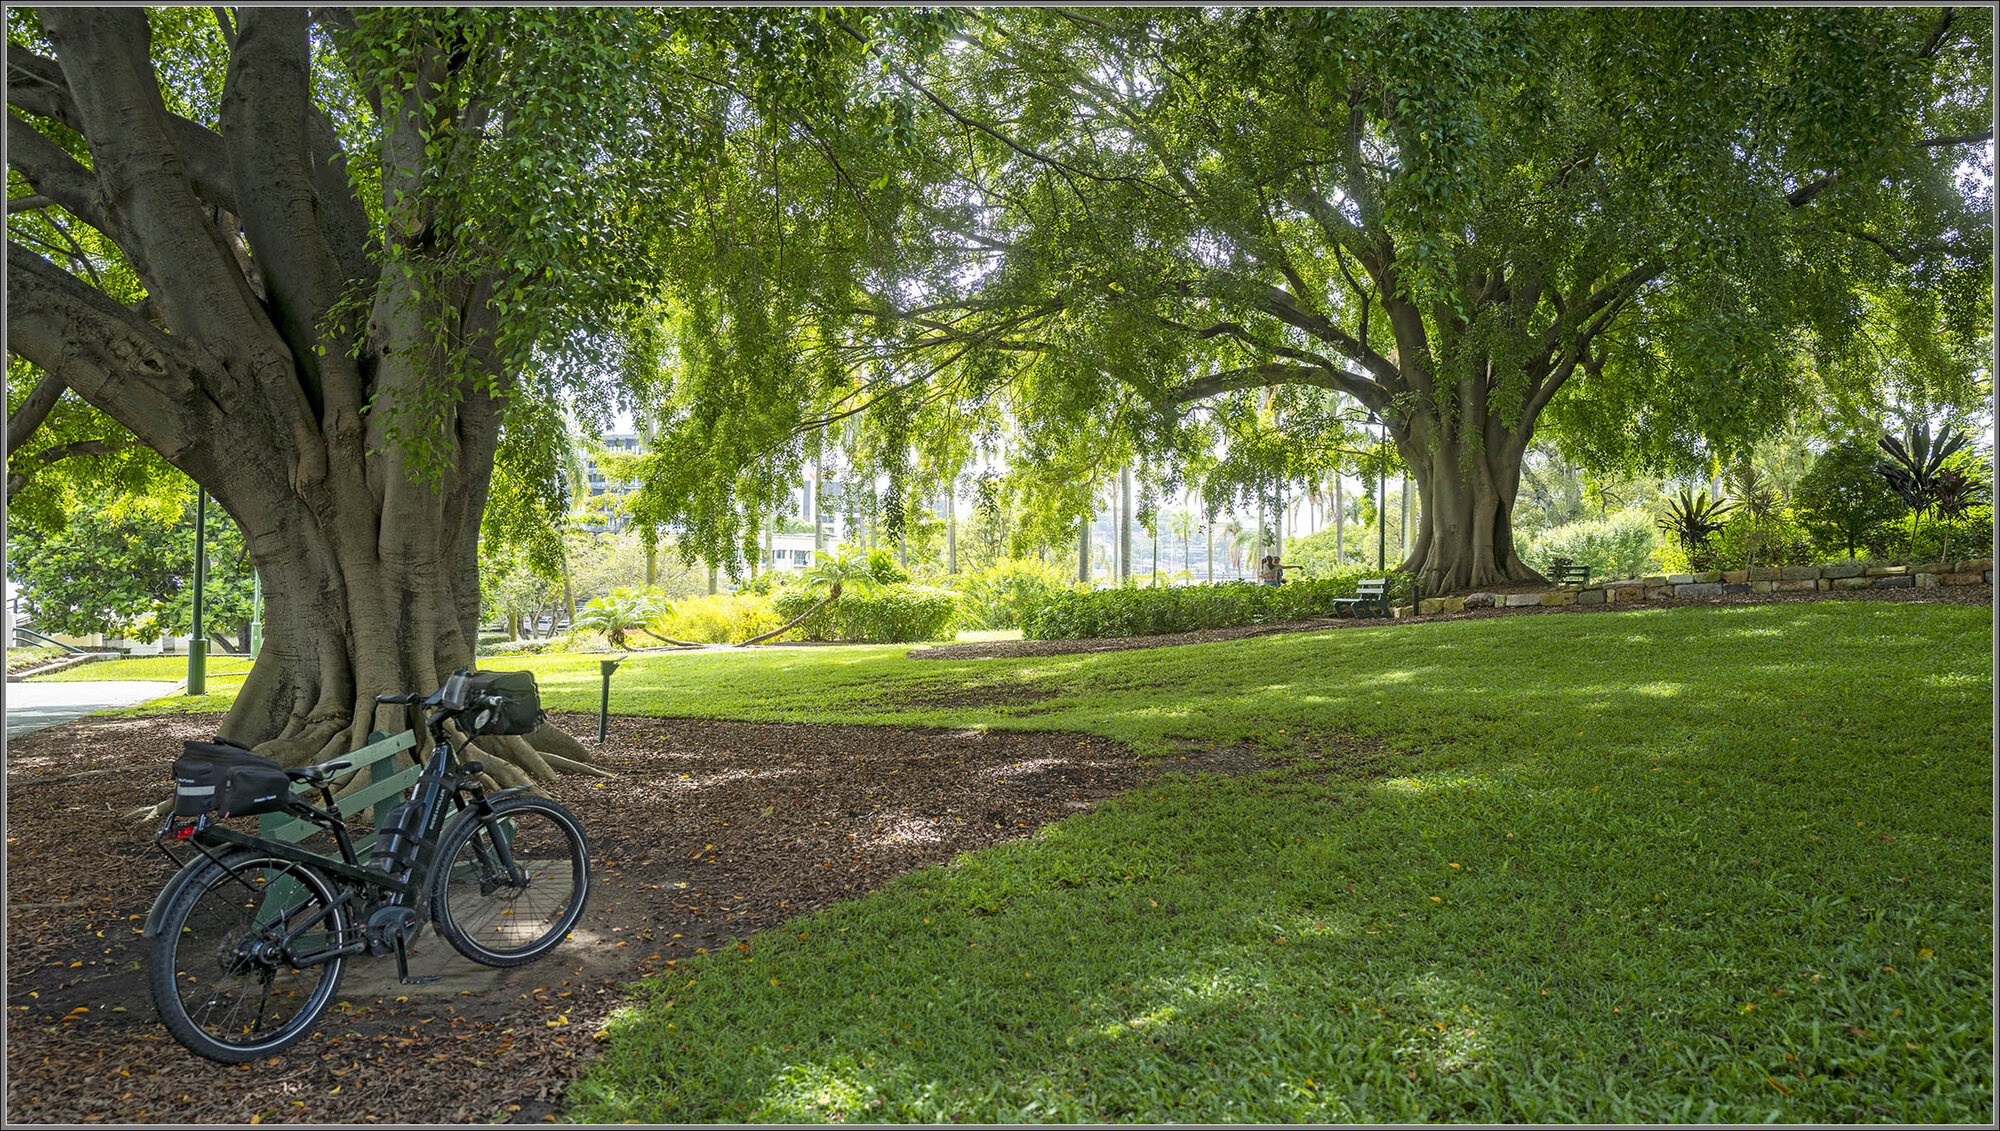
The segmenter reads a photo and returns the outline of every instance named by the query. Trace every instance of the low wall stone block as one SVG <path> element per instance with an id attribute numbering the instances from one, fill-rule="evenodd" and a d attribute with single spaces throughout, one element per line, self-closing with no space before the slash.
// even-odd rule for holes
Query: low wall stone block
<path id="1" fill-rule="evenodd" d="M 1874 587 L 1876 579 L 1863 576 L 1837 579 L 1832 582 L 1833 587 L 1837 589 L 1858 589 Z"/>
<path id="2" fill-rule="evenodd" d="M 1560 606 L 1576 604 L 1579 598 L 1578 592 L 1573 589 L 1562 589 L 1541 594 L 1540 604 L 1544 606 Z"/>
<path id="3" fill-rule="evenodd" d="M 1755 580 L 1747 583 L 1750 592 L 1763 594 L 1773 592 L 1779 583 L 1774 579 L 1768 580 Z"/>
<path id="4" fill-rule="evenodd" d="M 1939 580 L 1942 585 L 1949 586 L 1974 585 L 1982 583 L 1983 578 L 1981 574 L 1976 572 L 1953 572 L 1940 575 Z"/>
<path id="5" fill-rule="evenodd" d="M 1505 607 L 1528 607 L 1537 606 L 1543 603 L 1544 594 L 1536 593 L 1515 593 L 1505 595 Z"/>
<path id="6" fill-rule="evenodd" d="M 1909 573 L 1909 566 L 1888 566 L 1886 567 L 1873 567 L 1865 570 L 1865 576 L 1873 578 L 1897 576 L 1901 576 Z"/>
<path id="7" fill-rule="evenodd" d="M 1738 582 L 1725 582 L 1722 587 L 1722 593 L 1730 595 L 1751 593 L 1751 584 L 1746 581 Z"/>
<path id="8" fill-rule="evenodd" d="M 1695 583 L 1696 579 L 1694 575 L 1690 574 L 1669 574 L 1665 579 L 1668 584 L 1677 585 L 1690 584 Z"/>
<path id="9" fill-rule="evenodd" d="M 1648 587 L 1646 591 L 1646 600 L 1671 600 L 1674 595 L 1674 586 L 1668 585 L 1663 585 L 1656 587 Z"/>
<path id="10" fill-rule="evenodd" d="M 1843 562 L 1836 562 L 1823 567 L 1820 575 L 1825 578 L 1836 579 L 1860 576 L 1865 568 L 1861 562 L 1851 560 Z"/>
<path id="11" fill-rule="evenodd" d="M 1927 572 L 1915 574 L 1915 586 L 1921 588 L 1939 587 L 1939 574 Z"/>
<path id="12" fill-rule="evenodd" d="M 1489 608 L 1495 606 L 1495 595 L 1491 593 L 1475 593 L 1467 595 L 1464 599 L 1463 608 L 1467 610 Z"/>
<path id="13" fill-rule="evenodd" d="M 1872 587 L 1880 589 L 1914 587 L 1916 580 L 1915 575 L 1895 575 L 1893 576 L 1879 576 L 1872 579 Z"/>
<path id="14" fill-rule="evenodd" d="M 1674 595 L 1681 598 L 1722 596 L 1723 588 L 1721 584 L 1713 582 L 1699 582 L 1701 583 L 1681 584 L 1674 586 Z"/>
<path id="15" fill-rule="evenodd" d="M 1746 583 L 1749 579 L 1748 570 L 1742 570 L 1726 571 L 1721 574 L 1721 580 L 1727 584 Z"/>
<path id="16" fill-rule="evenodd" d="M 1608 599 L 1606 591 L 1601 589 L 1587 589 L 1578 595 L 1577 601 L 1578 605 L 1598 605 L 1607 603 Z"/>
<path id="17" fill-rule="evenodd" d="M 1779 580 L 1779 570 L 1775 567 L 1752 567 L 1746 571 L 1748 582 L 1770 582 Z"/>
<path id="18" fill-rule="evenodd" d="M 1779 573 L 1780 580 L 1815 580 L 1821 577 L 1821 568 L 1816 566 L 1785 566 L 1780 568 Z"/>
<path id="19" fill-rule="evenodd" d="M 1771 583 L 1777 591 L 1810 591 L 1818 588 L 1820 583 L 1818 579 L 1803 578 L 1799 579 L 1781 579 Z"/>

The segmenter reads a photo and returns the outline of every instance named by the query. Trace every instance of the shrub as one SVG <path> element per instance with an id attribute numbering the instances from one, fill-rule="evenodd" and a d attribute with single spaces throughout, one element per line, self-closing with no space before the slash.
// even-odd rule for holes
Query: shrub
<path id="1" fill-rule="evenodd" d="M 1598 519 L 1570 523 L 1541 532 L 1533 538 L 1523 556 L 1529 565 L 1546 571 L 1555 557 L 1566 557 L 1573 564 L 1590 566 L 1593 581 L 1640 576 L 1658 564 L 1656 552 L 1658 544 L 1652 520 L 1642 510 L 1632 508 Z"/>
<path id="2" fill-rule="evenodd" d="M 885 547 L 878 547 L 869 551 L 867 555 L 867 567 L 878 585 L 892 585 L 907 582 L 911 579 L 911 574 L 897 563 L 897 554 Z"/>
<path id="3" fill-rule="evenodd" d="M 672 603 L 665 611 L 648 622 L 647 629 L 661 637 L 704 643 L 728 643 L 745 640 L 775 628 L 782 623 L 771 598 L 739 590 L 735 593 L 686 598 Z"/>
<path id="4" fill-rule="evenodd" d="M 827 641 L 897 643 L 950 638 L 955 629 L 959 610 L 958 597 L 946 589 L 904 582 L 884 585 L 866 592 L 849 591 L 791 631 L 806 640 Z M 774 602 L 777 616 L 772 627 L 805 613 L 821 598 L 815 593 L 796 588 L 779 593 Z"/>
<path id="5" fill-rule="evenodd" d="M 511 637 L 507 633 L 498 633 L 482 634 L 477 637 L 476 648 L 483 648 L 493 645 L 510 641 Z"/>
<path id="6" fill-rule="evenodd" d="M 491 643 L 482 643 L 477 650 L 477 654 L 481 656 L 530 655 L 542 653 L 549 642 L 529 639 L 509 640 L 503 638 Z"/>
<path id="7" fill-rule="evenodd" d="M 1751 549 L 1755 551 L 1754 564 L 1761 566 L 1806 565 L 1820 560 L 1810 533 L 1790 508 L 1776 507 L 1760 518 L 1744 510 L 1731 514 L 1716 536 L 1713 546 L 1724 568 L 1742 568 L 1751 563 Z"/>
<path id="8" fill-rule="evenodd" d="M 1237 582 L 1169 588 L 1124 587 L 1092 591 L 1070 590 L 1051 594 L 1043 606 L 1022 617 L 1024 634 L 1028 639 L 1056 639 L 1137 636 L 1243 626 L 1336 615 L 1335 599 L 1355 596 L 1361 579 L 1384 576 L 1373 569 L 1349 568 L 1327 577 L 1270 586 Z M 1391 602 L 1407 601 L 1410 592 L 1408 575 L 1388 574 Z"/>
<path id="9" fill-rule="evenodd" d="M 1052 593 L 1067 591 L 1070 587 L 1061 571 L 1037 559 L 1007 559 L 981 570 L 960 576 L 956 587 L 960 593 L 960 605 L 966 628 L 1007 629 L 1020 627 L 1023 617 L 1031 610 L 1041 607 Z"/>

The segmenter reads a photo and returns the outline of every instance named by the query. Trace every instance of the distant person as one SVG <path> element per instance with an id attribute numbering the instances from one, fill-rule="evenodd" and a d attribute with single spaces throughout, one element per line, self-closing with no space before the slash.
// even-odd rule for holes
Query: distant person
<path id="1" fill-rule="evenodd" d="M 1301 568 L 1282 563 L 1277 555 L 1263 556 L 1259 573 L 1261 584 L 1275 586 L 1283 584 L 1283 570 Z"/>

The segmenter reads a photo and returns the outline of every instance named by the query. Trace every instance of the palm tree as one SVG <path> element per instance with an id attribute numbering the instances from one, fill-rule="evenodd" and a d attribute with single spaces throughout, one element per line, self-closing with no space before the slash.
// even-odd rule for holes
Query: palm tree
<path id="1" fill-rule="evenodd" d="M 848 587 L 860 590 L 874 587 L 876 583 L 868 558 L 853 546 L 844 546 L 834 555 L 822 557 L 801 574 L 801 583 L 815 590 L 824 592 L 825 596 L 804 612 L 778 628 L 741 642 L 738 646 L 748 646 L 776 637 L 792 628 L 839 598 Z"/>
<path id="2" fill-rule="evenodd" d="M 1241 538 L 1245 531 L 1242 521 L 1232 514 L 1221 530 L 1225 550 L 1228 554 L 1231 570 L 1240 571 L 1242 556 Z"/>
<path id="3" fill-rule="evenodd" d="M 1169 531 L 1179 538 L 1183 549 L 1182 564 L 1184 569 L 1190 569 L 1188 545 L 1192 533 L 1196 525 L 1194 516 L 1190 510 L 1183 508 L 1173 511 L 1169 517 Z"/>

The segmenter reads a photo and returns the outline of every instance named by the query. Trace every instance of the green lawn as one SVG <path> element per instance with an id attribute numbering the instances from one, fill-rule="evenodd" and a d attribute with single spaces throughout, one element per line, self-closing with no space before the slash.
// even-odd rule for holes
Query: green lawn
<path id="1" fill-rule="evenodd" d="M 1187 746 L 1252 741 L 1272 754 L 1272 770 L 1246 779 L 1174 778 L 1014 843 L 904 877 L 878 893 L 762 932 L 750 949 L 683 962 L 612 1023 L 600 1058 L 569 1093 L 572 1118 L 589 1121 L 1089 1121 L 1982 1122 L 1993 1116 L 1990 608 L 1824 602 L 1383 626 L 1041 660 L 917 662 L 901 646 L 634 657 L 615 675 L 612 707 L 620 713 L 1078 730 L 1114 737 L 1168 763 Z M 596 709 L 597 656 L 513 659 L 538 673 L 551 707 Z M 929 686 L 964 684 L 1054 692 L 1032 705 L 955 711 L 903 709 Z"/>

